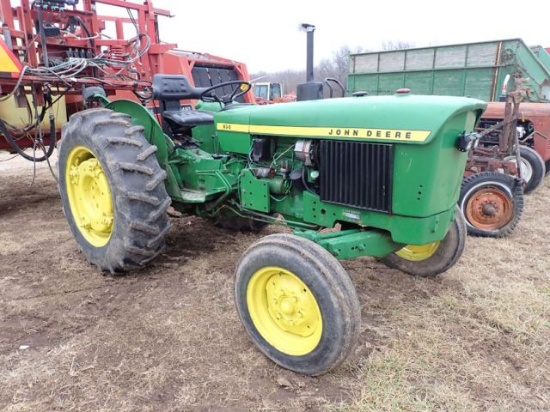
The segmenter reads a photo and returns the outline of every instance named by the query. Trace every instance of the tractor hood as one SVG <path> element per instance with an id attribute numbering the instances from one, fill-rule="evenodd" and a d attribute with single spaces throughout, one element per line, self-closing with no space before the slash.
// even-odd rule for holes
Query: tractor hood
<path id="1" fill-rule="evenodd" d="M 472 129 L 465 132 L 471 132 L 486 107 L 486 102 L 472 98 L 444 96 L 423 96 L 407 94 L 399 94 L 392 96 L 369 96 L 340 98 L 295 102 L 262 106 L 250 105 L 234 106 L 216 114 L 216 128 L 222 140 L 226 134 L 276 135 L 301 138 L 338 139 L 418 144 L 428 144 L 448 121 L 458 115 L 466 114 L 469 118 L 466 124 Z"/>

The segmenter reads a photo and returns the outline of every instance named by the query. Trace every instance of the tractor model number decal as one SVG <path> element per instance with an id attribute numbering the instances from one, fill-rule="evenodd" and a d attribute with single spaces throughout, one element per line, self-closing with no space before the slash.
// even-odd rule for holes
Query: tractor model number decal
<path id="1" fill-rule="evenodd" d="M 249 126 L 247 125 L 239 124 L 219 123 L 217 125 L 217 130 L 248 133 L 249 131 Z"/>
<path id="2" fill-rule="evenodd" d="M 224 131 L 239 132 L 255 134 L 267 134 L 293 136 L 302 136 L 326 138 L 336 138 L 340 139 L 344 138 L 370 139 L 396 141 L 424 142 L 430 136 L 430 131 L 420 130 L 373 129 L 363 128 L 342 128 L 320 127 L 303 127 L 281 126 L 248 125 L 227 123 L 217 123 L 217 130 Z"/>

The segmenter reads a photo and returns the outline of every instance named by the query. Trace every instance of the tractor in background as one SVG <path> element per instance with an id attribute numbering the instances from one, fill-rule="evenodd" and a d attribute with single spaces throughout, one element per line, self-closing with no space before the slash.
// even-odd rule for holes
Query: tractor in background
<path id="1" fill-rule="evenodd" d="M 169 13 L 154 8 L 149 0 L 142 4 L 113 0 L 84 0 L 79 7 L 77 0 L 22 0 L 20 7 L 11 7 L 8 0 L 0 0 L 2 20 L 8 22 L 2 50 L 12 64 L 3 66 L 1 98 L 24 102 L 31 121 L 20 127 L 5 113 L 1 115 L 2 135 L 14 141 L 16 132 L 32 134 L 47 119 L 52 140 L 57 136 L 56 111 L 66 109 L 67 120 L 62 127 L 58 153 L 58 187 L 68 227 L 86 259 L 104 273 L 121 274 L 145 267 L 161 255 L 171 226 L 168 211 L 171 206 L 183 216 L 198 216 L 227 229 L 259 232 L 268 225 L 280 225 L 291 230 L 261 237 L 244 252 L 236 265 L 234 295 L 238 315 L 252 342 L 272 361 L 290 370 L 314 376 L 326 373 L 341 364 L 352 351 L 360 331 L 361 308 L 355 287 L 340 261 L 370 256 L 393 268 L 415 276 L 434 277 L 455 266 L 465 249 L 466 223 L 457 203 L 468 153 L 476 147 L 481 136 L 474 129 L 487 103 L 467 97 L 422 96 L 400 93 L 389 96 L 358 96 L 327 99 L 309 99 L 278 105 L 255 105 L 245 70 L 206 55 L 181 53 L 158 41 L 157 16 Z M 103 2 L 128 9 L 128 18 L 100 18 L 95 13 L 95 5 Z M 117 39 L 106 39 L 100 34 L 109 20 L 116 25 Z M 132 26 L 137 33 L 129 40 L 122 40 L 122 26 Z M 240 78 L 222 80 L 223 67 Z M 205 86 L 198 73 L 205 74 Z M 170 67 L 169 61 L 181 63 Z"/>
<path id="2" fill-rule="evenodd" d="M 282 83 L 276 82 L 252 82 L 253 86 L 253 91 L 257 104 L 263 104 L 284 103 L 294 101 L 296 100 L 296 95 L 292 94 L 283 94 L 284 87 Z"/>

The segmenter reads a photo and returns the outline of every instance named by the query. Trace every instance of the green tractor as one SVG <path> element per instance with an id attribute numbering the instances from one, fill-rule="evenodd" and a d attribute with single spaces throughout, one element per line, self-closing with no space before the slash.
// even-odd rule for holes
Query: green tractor
<path id="1" fill-rule="evenodd" d="M 234 81 L 207 88 L 194 88 L 182 75 L 155 75 L 151 100 L 157 105 L 154 110 L 130 100 L 109 101 L 98 92 L 92 97 L 103 104 L 72 115 L 63 130 L 59 153 L 59 185 L 64 211 L 75 239 L 89 261 L 105 272 L 122 273 L 147 265 L 165 249 L 165 237 L 170 228 L 169 206 L 184 214 L 210 219 L 219 226 L 239 230 L 259 231 L 272 223 L 292 229 L 262 237 L 245 251 L 236 266 L 235 298 L 238 314 L 252 341 L 268 358 L 285 368 L 312 376 L 323 374 L 340 364 L 354 347 L 360 326 L 360 304 L 352 281 L 339 261 L 372 255 L 388 266 L 416 276 L 434 277 L 452 267 L 463 253 L 466 232 L 464 219 L 457 205 L 468 150 L 477 144 L 479 136 L 472 131 L 487 105 L 480 100 L 459 97 L 417 96 L 401 93 L 391 96 L 359 96 L 261 106 L 236 102 L 250 87 L 250 83 Z M 187 100 L 198 102 L 192 110 L 180 103 Z"/>

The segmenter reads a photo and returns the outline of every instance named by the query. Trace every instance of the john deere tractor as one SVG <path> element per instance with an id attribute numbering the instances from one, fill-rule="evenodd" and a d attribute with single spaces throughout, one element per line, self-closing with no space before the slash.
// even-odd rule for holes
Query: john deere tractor
<path id="1" fill-rule="evenodd" d="M 354 347 L 360 325 L 360 305 L 353 283 L 339 261 L 369 256 L 411 275 L 433 277 L 452 267 L 463 253 L 466 232 L 464 218 L 456 207 L 468 152 L 479 138 L 473 130 L 487 104 L 471 98 L 411 95 L 403 92 L 390 96 L 363 96 L 301 101 L 277 105 L 257 105 L 236 102 L 251 88 L 248 82 L 232 81 L 208 88 L 194 88 L 183 75 L 155 75 L 152 87 L 153 109 L 129 100 L 109 101 L 98 92 L 90 98 L 103 104 L 72 115 L 64 128 L 59 153 L 59 186 L 65 214 L 75 239 L 89 261 L 105 272 L 122 273 L 147 265 L 161 253 L 171 224 L 167 212 L 170 206 L 185 215 L 197 215 L 225 228 L 259 231 L 270 223 L 292 228 L 260 238 L 245 251 L 236 266 L 235 297 L 237 312 L 252 341 L 267 357 L 283 367 L 312 376 L 323 374 L 340 364 Z M 192 109 L 181 104 L 182 100 L 197 102 Z"/>

